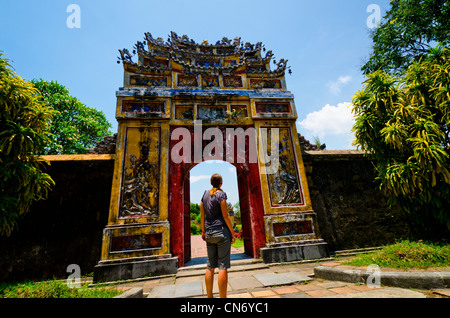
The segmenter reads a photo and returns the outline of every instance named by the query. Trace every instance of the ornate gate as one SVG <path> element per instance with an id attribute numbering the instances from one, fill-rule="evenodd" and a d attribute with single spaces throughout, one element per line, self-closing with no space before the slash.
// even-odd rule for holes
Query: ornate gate
<path id="1" fill-rule="evenodd" d="M 95 281 L 122 279 L 176 272 L 190 257 L 188 236 L 189 230 L 186 220 L 189 216 L 189 170 L 197 164 L 210 159 L 227 161 L 237 168 L 239 193 L 246 253 L 256 258 L 261 255 L 266 262 L 288 261 L 309 258 L 319 258 L 327 255 L 326 243 L 319 237 L 314 212 L 311 205 L 295 122 L 297 118 L 293 95 L 286 89 L 285 75 L 287 60 L 281 59 L 271 71 L 272 51 L 266 51 L 262 44 L 241 43 L 240 38 L 232 40 L 225 38 L 214 44 L 196 43 L 185 35 L 181 37 L 172 32 L 167 42 L 146 32 L 144 42 L 138 41 L 133 53 L 138 55 L 136 63 L 127 49 L 119 50 L 124 69 L 124 86 L 117 91 L 116 117 L 119 125 L 115 168 L 108 224 L 104 231 L 101 260 L 94 270 Z"/>

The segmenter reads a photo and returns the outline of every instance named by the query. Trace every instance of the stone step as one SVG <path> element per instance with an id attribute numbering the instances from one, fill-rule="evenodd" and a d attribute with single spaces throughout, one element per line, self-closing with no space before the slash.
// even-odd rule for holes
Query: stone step
<path id="1" fill-rule="evenodd" d="M 350 256 L 359 254 L 370 253 L 382 249 L 382 247 L 372 247 L 368 248 L 364 248 L 354 249 L 342 250 L 336 251 L 331 253 L 332 256 Z"/>
<path id="2" fill-rule="evenodd" d="M 261 259 L 243 259 L 231 261 L 231 266 L 228 270 L 228 272 L 232 272 L 245 271 L 255 270 L 269 268 L 268 264 L 264 264 Z M 204 275 L 206 267 L 206 264 L 198 264 L 200 265 L 195 265 L 182 267 L 178 269 L 176 276 L 177 278 L 182 277 L 197 276 Z M 218 269 L 215 270 L 218 272 Z"/>
<path id="3" fill-rule="evenodd" d="M 232 257 L 230 262 L 232 267 L 233 266 L 242 265 L 254 264 L 263 263 L 262 259 L 257 259 L 248 257 L 246 258 L 233 259 L 233 257 Z M 186 271 L 200 269 L 205 269 L 206 267 L 206 257 L 204 261 L 204 262 L 200 264 L 193 265 L 181 267 L 177 270 L 180 271 Z"/>

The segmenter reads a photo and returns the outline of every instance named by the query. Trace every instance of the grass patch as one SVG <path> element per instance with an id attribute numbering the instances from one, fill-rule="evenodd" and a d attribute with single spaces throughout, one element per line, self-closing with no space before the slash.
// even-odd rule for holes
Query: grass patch
<path id="1" fill-rule="evenodd" d="M 111 286 L 103 287 L 98 287 L 88 288 L 88 283 L 82 283 L 80 288 L 69 288 L 65 281 L 55 280 L 47 280 L 49 281 L 35 282 L 30 281 L 21 283 L 0 283 L 0 298 L 112 298 L 122 293 L 123 291 Z"/>
<path id="2" fill-rule="evenodd" d="M 244 243 L 243 239 L 239 239 L 237 237 L 235 240 L 235 244 L 234 242 L 231 246 L 235 248 L 240 248 L 244 246 Z"/>
<path id="3" fill-rule="evenodd" d="M 367 254 L 362 254 L 342 263 L 344 264 L 356 266 L 367 266 L 373 264 L 375 264 L 381 267 L 398 268 L 417 268 L 440 267 L 450 266 L 450 246 L 420 241 L 416 242 L 412 242 L 405 240 L 386 246 L 380 250 Z"/>

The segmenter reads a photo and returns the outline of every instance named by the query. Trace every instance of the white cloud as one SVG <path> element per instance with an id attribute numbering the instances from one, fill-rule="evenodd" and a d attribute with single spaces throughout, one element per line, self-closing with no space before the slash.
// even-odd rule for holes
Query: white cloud
<path id="1" fill-rule="evenodd" d="M 351 111 L 350 103 L 344 102 L 337 105 L 336 107 L 328 104 L 318 111 L 307 114 L 306 118 L 303 121 L 299 122 L 299 126 L 313 135 L 322 138 L 328 135 L 343 135 L 351 133 L 351 131 L 354 121 Z"/>
<path id="2" fill-rule="evenodd" d="M 351 81 L 352 77 L 348 75 L 346 76 L 340 76 L 337 80 L 333 82 L 329 82 L 327 85 L 329 89 L 330 92 L 334 94 L 338 94 L 341 90 L 342 86 L 343 86 L 349 82 Z"/>
<path id="3" fill-rule="evenodd" d="M 210 177 L 209 175 L 205 175 L 193 176 L 191 174 L 190 179 L 190 183 L 194 183 L 204 179 L 209 179 Z"/>

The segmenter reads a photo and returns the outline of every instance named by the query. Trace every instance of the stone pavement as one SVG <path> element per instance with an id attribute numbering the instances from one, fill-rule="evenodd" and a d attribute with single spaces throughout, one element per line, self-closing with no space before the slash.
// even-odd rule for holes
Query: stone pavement
<path id="1" fill-rule="evenodd" d="M 350 282 L 326 279 L 315 277 L 314 269 L 318 267 L 328 267 L 344 271 L 355 270 L 354 266 L 340 265 L 344 258 L 340 262 L 330 258 L 326 260 L 279 265 L 273 264 L 265 264 L 259 259 L 252 259 L 242 253 L 243 249 L 234 249 L 231 256 L 231 267 L 228 271 L 228 298 L 450 298 L 450 288 L 440 288 L 428 290 L 381 286 L 374 286 L 361 282 Z M 163 298 L 206 298 L 206 289 L 204 279 L 204 274 L 206 266 L 206 250 L 202 246 L 201 238 L 192 237 L 192 254 L 194 258 L 174 275 L 150 278 L 118 285 L 125 290 L 135 287 L 143 288 L 143 297 L 156 299 Z M 213 292 L 218 298 L 217 274 L 216 270 Z"/>
<path id="2" fill-rule="evenodd" d="M 450 289 L 423 290 L 382 286 L 378 288 L 372 287 L 366 284 L 327 280 L 314 277 L 314 268 L 320 265 L 326 265 L 327 261 L 270 266 L 254 259 L 233 260 L 228 277 L 228 298 L 428 298 L 441 298 L 450 297 Z M 141 281 L 122 284 L 124 290 L 134 287 L 143 287 L 143 296 L 149 298 L 206 298 L 206 292 L 204 277 L 204 265 L 195 265 L 190 267 L 181 268 L 176 276 L 158 277 Z M 217 279 L 216 274 L 213 292 L 218 296 Z"/>

